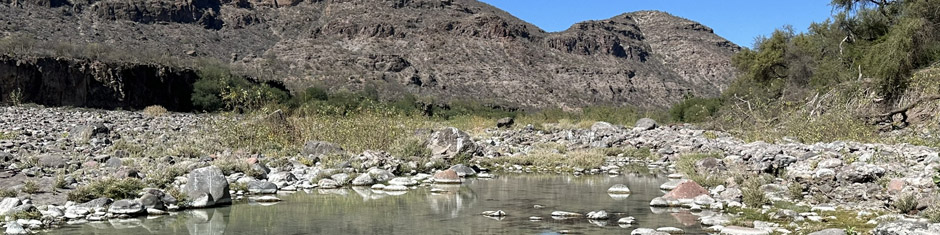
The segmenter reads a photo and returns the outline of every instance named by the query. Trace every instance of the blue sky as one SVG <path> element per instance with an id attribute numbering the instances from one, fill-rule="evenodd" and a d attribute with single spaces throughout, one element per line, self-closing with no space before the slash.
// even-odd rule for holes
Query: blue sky
<path id="1" fill-rule="evenodd" d="M 563 31 L 575 23 L 587 20 L 606 19 L 622 13 L 643 10 L 658 10 L 699 22 L 714 29 L 717 34 L 741 46 L 751 47 L 756 36 L 768 35 L 775 29 L 785 25 L 791 25 L 798 31 L 805 31 L 811 22 L 822 22 L 832 14 L 832 8 L 828 4 L 830 0 L 797 0 L 777 1 L 755 0 L 480 0 L 506 11 L 549 32 Z"/>

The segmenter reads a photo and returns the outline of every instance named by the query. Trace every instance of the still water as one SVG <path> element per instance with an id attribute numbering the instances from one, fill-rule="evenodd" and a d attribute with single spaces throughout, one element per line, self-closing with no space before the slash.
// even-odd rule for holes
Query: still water
<path id="1" fill-rule="evenodd" d="M 240 203 L 227 207 L 184 211 L 174 215 L 107 221 L 68 226 L 50 231 L 55 234 L 333 234 L 556 234 L 562 231 L 586 234 L 628 234 L 635 228 L 679 227 L 685 230 L 686 234 L 703 234 L 694 214 L 679 210 L 666 211 L 651 209 L 648 205 L 652 198 L 663 195 L 658 186 L 668 180 L 661 177 L 635 175 L 621 176 L 514 175 L 508 175 L 493 179 L 471 179 L 459 186 L 442 186 L 418 187 L 401 195 L 394 195 L 365 188 L 329 190 L 316 190 L 276 195 L 285 201 L 272 204 Z M 612 217 L 607 221 L 591 221 L 584 219 L 556 220 L 549 215 L 556 210 L 584 213 L 599 210 L 606 210 Z M 634 192 L 628 197 L 607 195 L 606 190 L 614 184 L 625 184 Z M 497 219 L 481 216 L 481 211 L 504 210 L 509 216 Z M 634 216 L 637 222 L 631 227 L 623 227 L 617 224 L 618 218 Z M 430 188 L 442 188 L 448 192 L 432 193 Z M 531 216 L 543 217 L 540 221 L 529 220 Z"/>

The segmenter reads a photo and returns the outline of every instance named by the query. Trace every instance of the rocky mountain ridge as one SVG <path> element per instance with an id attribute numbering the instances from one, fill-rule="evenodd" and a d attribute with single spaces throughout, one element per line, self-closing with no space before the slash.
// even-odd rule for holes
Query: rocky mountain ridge
<path id="1" fill-rule="evenodd" d="M 647 11 L 622 14 L 606 20 L 588 21 L 576 24 L 566 31 L 549 33 L 489 5 L 473 0 L 143 0 L 126 1 L 105 0 L 1 0 L 0 37 L 16 36 L 43 45 L 62 45 L 88 58 L 89 46 L 109 47 L 113 53 L 133 52 L 144 61 L 156 61 L 148 58 L 207 58 L 219 60 L 263 78 L 280 80 L 294 90 L 314 85 L 353 90 L 374 87 L 386 98 L 408 93 L 444 100 L 472 100 L 480 102 L 534 108 L 552 107 L 573 108 L 592 105 L 632 105 L 644 107 L 666 107 L 687 95 L 716 96 L 735 76 L 729 57 L 741 48 L 715 34 L 706 26 L 661 12 Z M 74 55 L 54 46 L 28 50 L 55 56 Z M 4 98 L 12 87 L 0 87 Z"/>

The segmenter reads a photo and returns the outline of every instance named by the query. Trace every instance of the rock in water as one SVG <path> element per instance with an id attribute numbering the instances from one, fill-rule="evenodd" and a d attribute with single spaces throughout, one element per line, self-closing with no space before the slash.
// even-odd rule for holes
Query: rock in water
<path id="1" fill-rule="evenodd" d="M 433 176 L 434 183 L 445 184 L 458 184 L 462 183 L 456 172 L 452 169 L 447 170 L 435 173 L 434 178 Z"/>
<path id="2" fill-rule="evenodd" d="M 707 190 L 695 182 L 690 180 L 679 184 L 677 187 L 665 195 L 663 198 L 672 200 L 687 199 L 693 199 L 699 195 L 708 194 Z"/>
<path id="3" fill-rule="evenodd" d="M 477 174 L 476 170 L 472 168 L 462 164 L 453 165 L 450 169 L 455 171 L 458 176 L 461 177 L 468 177 L 473 176 Z"/>
<path id="4" fill-rule="evenodd" d="M 354 179 L 351 184 L 354 186 L 367 186 L 371 185 L 375 182 L 370 174 L 361 174 Z"/>
<path id="5" fill-rule="evenodd" d="M 620 218 L 618 221 L 618 224 L 633 224 L 635 222 L 635 218 L 631 216 L 627 217 Z"/>
<path id="6" fill-rule="evenodd" d="M 330 179 L 322 179 L 318 181 L 319 188 L 324 189 L 333 189 L 338 188 L 340 187 L 339 183 L 334 180 Z"/>
<path id="7" fill-rule="evenodd" d="M 610 194 L 630 194 L 631 192 L 630 190 L 626 185 L 622 184 L 618 184 L 609 188 L 607 192 Z"/>
<path id="8" fill-rule="evenodd" d="M 598 220 L 604 220 L 609 219 L 609 216 L 607 212 L 602 210 L 600 211 L 593 211 L 588 213 L 586 217 L 589 219 Z"/>
<path id="9" fill-rule="evenodd" d="M 393 185 L 410 186 L 418 185 L 418 183 L 416 180 L 406 177 L 396 177 L 389 181 L 389 185 Z"/>
<path id="10" fill-rule="evenodd" d="M 567 218 L 582 217 L 583 215 L 579 213 L 570 212 L 562 211 L 553 211 L 551 214 L 551 216 L 556 217 Z"/>
<path id="11" fill-rule="evenodd" d="M 252 199 L 256 202 L 267 203 L 274 202 L 278 202 L 282 200 L 278 198 L 273 196 L 262 196 Z"/>
<path id="12" fill-rule="evenodd" d="M 511 127 L 514 123 L 514 119 L 511 117 L 507 117 L 497 120 L 497 128 L 507 128 Z"/>
<path id="13" fill-rule="evenodd" d="M 205 204 L 197 207 L 208 207 L 218 205 L 231 204 L 231 197 L 229 191 L 229 185 L 221 170 L 215 166 L 208 166 L 210 167 L 199 168 L 190 172 L 187 183 L 183 189 L 186 194 L 193 202 L 198 201 L 195 199 L 205 200 Z M 195 202 L 193 207 L 196 207 Z"/>
<path id="14" fill-rule="evenodd" d="M 430 137 L 427 146 L 436 157 L 441 157 L 449 159 L 459 154 L 467 154 L 471 155 L 476 153 L 478 151 L 478 147 L 467 133 L 453 127 L 447 127 L 440 130 L 433 132 Z"/>
<path id="15" fill-rule="evenodd" d="M 658 125 L 656 121 L 652 119 L 648 118 L 643 118 L 639 120 L 638 120 L 635 125 L 634 130 L 640 130 L 642 131 L 655 129 Z"/>
<path id="16" fill-rule="evenodd" d="M 486 211 L 482 212 L 482 215 L 492 217 L 503 217 L 507 215 L 504 211 L 500 210 L 496 210 L 498 211 Z"/>
<path id="17" fill-rule="evenodd" d="M 254 194 L 272 194 L 277 193 L 278 187 L 273 183 L 265 181 L 253 181 L 248 184 L 248 192 Z"/>
<path id="18" fill-rule="evenodd" d="M 390 180 L 396 176 L 387 170 L 386 170 L 374 168 L 368 171 L 368 174 L 377 182 L 386 182 Z"/>
<path id="19" fill-rule="evenodd" d="M 15 221 L 8 223 L 6 226 L 5 234 L 10 235 L 21 235 L 30 234 L 28 233 L 30 232 L 23 228 L 20 224 Z"/>
<path id="20" fill-rule="evenodd" d="M 146 212 L 146 208 L 137 200 L 124 199 L 113 202 L 108 210 L 109 213 L 117 214 L 121 214 L 134 215 L 141 214 Z"/>

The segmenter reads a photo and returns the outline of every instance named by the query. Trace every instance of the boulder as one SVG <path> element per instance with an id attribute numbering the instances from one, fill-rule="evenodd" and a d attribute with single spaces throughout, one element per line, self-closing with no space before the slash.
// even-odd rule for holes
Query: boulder
<path id="1" fill-rule="evenodd" d="M 135 200 L 127 199 L 119 200 L 112 203 L 108 211 L 109 213 L 118 214 L 135 215 L 145 213 L 146 209 L 139 201 Z"/>
<path id="2" fill-rule="evenodd" d="M 267 177 L 269 182 L 272 182 L 276 184 L 282 184 L 297 181 L 298 179 L 290 172 L 284 171 L 280 171 L 282 172 L 277 172 L 268 174 Z"/>
<path id="3" fill-rule="evenodd" d="M 451 167 L 450 170 L 454 170 L 459 177 L 468 177 L 473 176 L 477 174 L 476 170 L 472 168 L 462 164 L 458 164 Z"/>
<path id="4" fill-rule="evenodd" d="M 390 172 L 391 171 L 381 169 L 373 168 L 368 171 L 368 174 L 377 182 L 386 182 L 390 180 L 396 176 Z"/>
<path id="5" fill-rule="evenodd" d="M 110 134 L 110 130 L 107 126 L 102 123 L 93 123 L 95 124 L 83 125 L 79 125 L 71 128 L 69 132 L 69 137 L 73 142 L 78 143 L 87 143 L 93 138 L 106 138 Z"/>
<path id="6" fill-rule="evenodd" d="M 229 192 L 229 184 L 222 172 L 217 166 L 210 166 L 208 167 L 201 168 L 191 171 L 188 177 L 187 183 L 183 189 L 183 191 L 193 202 L 198 201 L 195 199 L 205 200 L 205 204 L 198 207 L 208 207 L 218 205 L 231 204 L 231 196 Z M 197 206 L 195 202 L 193 206 Z"/>
<path id="7" fill-rule="evenodd" d="M 401 185 L 389 185 L 382 189 L 385 191 L 406 191 L 409 189 L 405 186 Z"/>
<path id="8" fill-rule="evenodd" d="M 414 186 L 419 184 L 417 181 L 411 178 L 407 177 L 396 177 L 389 181 L 389 185 Z"/>
<path id="9" fill-rule="evenodd" d="M 586 219 L 600 220 L 604 220 L 609 219 L 609 214 L 605 211 L 601 210 L 599 211 L 594 211 L 587 213 L 586 217 L 588 218 Z"/>
<path id="10" fill-rule="evenodd" d="M 4 198 L 1 202 L 0 200 L 0 217 L 7 215 L 9 213 L 14 210 L 17 206 L 21 205 L 21 201 L 17 198 L 12 197 L 8 198 Z"/>
<path id="11" fill-rule="evenodd" d="M 562 211 L 553 211 L 550 216 L 564 218 L 569 218 L 582 217 L 583 215 L 579 213 Z"/>
<path id="12" fill-rule="evenodd" d="M 679 184 L 676 188 L 664 195 L 663 198 L 670 200 L 689 199 L 693 199 L 699 195 L 708 194 L 707 190 L 695 182 L 690 180 Z"/>
<path id="13" fill-rule="evenodd" d="M 726 227 L 725 227 L 720 230 L 721 234 L 730 235 L 768 235 L 771 233 L 768 231 L 753 228 L 749 228 L 736 226 L 728 226 Z"/>
<path id="14" fill-rule="evenodd" d="M 332 189 L 339 188 L 340 186 L 340 184 L 334 180 L 332 179 L 322 179 L 318 181 L 319 188 L 324 189 Z"/>
<path id="15" fill-rule="evenodd" d="M 626 225 L 635 223 L 635 218 L 631 216 L 627 216 L 629 217 L 624 217 L 617 220 L 618 224 L 622 224 Z"/>
<path id="16" fill-rule="evenodd" d="M 57 154 L 45 154 L 38 156 L 38 162 L 39 166 L 49 168 L 62 168 L 66 166 L 67 159 L 65 156 Z"/>
<path id="17" fill-rule="evenodd" d="M 485 211 L 481 213 L 482 215 L 492 217 L 503 217 L 507 215 L 504 211 L 500 210 L 496 210 L 498 211 Z"/>
<path id="18" fill-rule="evenodd" d="M 442 171 L 435 173 L 433 177 L 434 183 L 445 184 L 458 184 L 462 183 L 456 171 L 452 169 L 447 169 L 449 170 Z"/>
<path id="19" fill-rule="evenodd" d="M 302 152 L 303 155 L 307 155 L 320 156 L 335 153 L 341 153 L 345 151 L 339 146 L 335 144 L 327 142 L 321 141 L 307 141 L 304 145 Z"/>
<path id="20" fill-rule="evenodd" d="M 496 124 L 497 128 L 507 128 L 511 127 L 514 123 L 514 119 L 511 117 L 505 117 L 500 119 L 498 119 Z"/>
<path id="21" fill-rule="evenodd" d="M 162 195 L 157 195 L 149 193 L 146 193 L 138 200 L 143 207 L 147 209 L 167 210 L 166 209 L 166 205 L 162 198 L 164 196 Z"/>
<path id="22" fill-rule="evenodd" d="M 253 181 L 249 183 L 248 182 L 247 188 L 249 193 L 256 194 L 272 194 L 277 193 L 278 187 L 273 183 L 266 181 Z"/>
<path id="23" fill-rule="evenodd" d="M 334 174 L 329 177 L 338 183 L 338 184 L 342 185 L 346 185 L 350 183 L 351 181 L 349 174 L 345 173 L 337 173 L 339 174 Z"/>
<path id="24" fill-rule="evenodd" d="M 839 174 L 840 178 L 851 182 L 858 183 L 863 183 L 872 182 L 885 174 L 885 169 L 881 167 L 872 164 L 861 162 L 855 162 L 849 165 L 844 166 Z"/>
<path id="25" fill-rule="evenodd" d="M 655 129 L 658 125 L 656 121 L 652 119 L 648 118 L 643 118 L 639 120 L 638 120 L 635 125 L 634 130 L 638 130 L 642 131 Z"/>
<path id="26" fill-rule="evenodd" d="M 927 234 L 936 234 L 940 233 L 940 226 L 930 226 L 926 223 L 909 221 L 903 220 L 898 220 L 898 221 L 886 223 L 880 223 L 876 228 L 871 231 L 871 234 L 876 235 L 904 235 Z"/>
<path id="27" fill-rule="evenodd" d="M 468 134 L 453 127 L 447 127 L 433 132 L 430 137 L 427 146 L 427 148 L 431 150 L 435 157 L 442 157 L 448 159 L 452 158 L 457 155 L 462 154 L 475 155 L 479 150 L 479 148 Z"/>
<path id="28" fill-rule="evenodd" d="M 610 131 L 615 131 L 619 128 L 610 123 L 604 122 L 595 122 L 590 128 L 591 130 L 595 132 Z"/>
<path id="29" fill-rule="evenodd" d="M 23 235 L 30 234 L 30 232 L 17 222 L 13 221 L 4 226 L 6 227 L 5 232 L 6 235 Z"/>
<path id="30" fill-rule="evenodd" d="M 362 174 L 353 179 L 351 184 L 354 186 L 368 186 L 374 184 L 375 181 L 370 174 Z"/>

